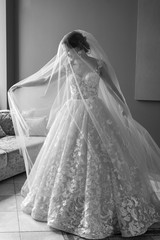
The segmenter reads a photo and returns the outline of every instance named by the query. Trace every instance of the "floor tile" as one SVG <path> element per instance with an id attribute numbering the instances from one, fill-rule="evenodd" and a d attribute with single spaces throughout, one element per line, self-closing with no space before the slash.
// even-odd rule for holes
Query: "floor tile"
<path id="1" fill-rule="evenodd" d="M 15 193 L 14 189 L 14 185 L 15 184 L 11 183 L 0 182 L 0 195 L 14 195 L 14 191 Z"/>
<path id="2" fill-rule="evenodd" d="M 124 240 L 126 239 L 120 236 L 112 236 L 114 237 L 109 237 L 105 239 L 107 240 Z M 133 240 L 129 238 L 127 238 L 130 240 Z"/>
<path id="3" fill-rule="evenodd" d="M 160 240 L 160 234 L 156 236 L 152 236 L 152 240 Z"/>
<path id="4" fill-rule="evenodd" d="M 17 207 L 15 195 L 1 195 L 0 198 L 0 212 L 15 212 L 17 211 Z"/>
<path id="5" fill-rule="evenodd" d="M 15 191 L 16 196 L 17 195 L 21 195 L 21 189 L 23 185 L 23 182 L 16 182 L 14 183 Z"/>
<path id="6" fill-rule="evenodd" d="M 17 211 L 22 211 L 21 208 L 21 204 L 24 198 L 22 196 L 18 195 L 16 195 Z"/>
<path id="7" fill-rule="evenodd" d="M 20 174 L 19 174 L 13 177 L 13 181 L 16 182 L 23 182 L 24 183 L 26 179 L 26 173 L 22 173 Z"/>
<path id="8" fill-rule="evenodd" d="M 153 236 L 149 236 L 142 235 L 138 236 L 136 238 L 134 237 L 130 240 L 153 240 L 152 237 Z"/>
<path id="9" fill-rule="evenodd" d="M 31 240 L 29 239 L 36 240 L 64 240 L 64 239 L 61 233 L 59 232 L 60 233 L 52 232 L 22 232 L 20 233 L 21 237 L 21 240 Z"/>
<path id="10" fill-rule="evenodd" d="M 47 224 L 46 222 L 40 222 L 33 219 L 32 218 L 30 215 L 28 215 L 21 211 L 18 212 L 19 220 L 20 231 L 32 231 L 30 232 L 35 231 L 51 231 L 51 230 Z"/>
<path id="11" fill-rule="evenodd" d="M 15 212 L 1 212 L 0 215 L 0 232 L 18 232 L 19 230 L 18 220 L 17 213 Z"/>
<path id="12" fill-rule="evenodd" d="M 20 234 L 18 233 L 0 233 L 0 240 L 22 240 L 20 238 Z"/>
<path id="13" fill-rule="evenodd" d="M 129 237 L 115 236 L 109 237 L 108 240 L 127 240 L 125 239 L 132 240 L 154 240 L 150 237 L 152 236 L 138 235 L 140 236 Z"/>

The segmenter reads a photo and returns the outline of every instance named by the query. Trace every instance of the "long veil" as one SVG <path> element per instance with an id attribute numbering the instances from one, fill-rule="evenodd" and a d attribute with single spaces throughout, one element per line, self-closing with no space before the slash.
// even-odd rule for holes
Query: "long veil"
<path id="1" fill-rule="evenodd" d="M 133 119 L 128 106 L 119 85 L 115 72 L 103 50 L 97 41 L 90 33 L 80 30 L 76 30 L 83 34 L 89 44 L 90 48 L 88 55 L 98 60 L 103 63 L 110 78 L 122 96 L 125 103 L 119 104 L 116 99 L 115 94 L 110 87 L 104 80 L 100 78 L 98 96 L 102 103 L 108 111 L 113 121 L 106 120 L 106 125 L 109 129 L 110 124 L 114 123 L 117 133 L 118 145 L 114 143 L 114 139 L 107 132 L 102 124 L 96 116 L 92 107 L 93 99 L 85 97 L 79 82 L 80 80 L 78 75 L 75 71 L 68 57 L 64 44 L 64 40 L 68 35 L 64 36 L 59 45 L 57 53 L 47 64 L 34 74 L 12 86 L 8 92 L 9 104 L 14 125 L 16 135 L 19 146 L 20 152 L 23 156 L 25 164 L 27 176 L 26 184 L 29 189 L 36 185 L 38 190 L 38 184 L 37 179 L 42 176 L 46 169 L 51 167 L 50 164 L 48 153 L 53 155 L 52 164 L 61 164 L 61 160 L 70 142 L 67 132 L 66 133 L 65 140 L 63 135 L 63 148 L 60 157 L 56 145 L 61 139 L 61 134 L 65 128 L 65 121 L 67 117 L 71 122 L 76 125 L 80 134 L 82 132 L 83 124 L 81 121 L 81 116 L 78 115 L 78 109 L 83 106 L 94 126 L 103 144 L 106 149 L 114 167 L 127 183 L 131 175 L 129 165 L 127 162 L 127 156 L 130 155 L 130 165 L 134 166 L 139 169 L 140 176 L 146 183 L 146 189 L 149 184 L 156 193 L 159 189 L 160 173 L 160 149 L 145 128 L 140 125 L 137 121 Z M 78 90 L 77 96 L 74 100 L 70 85 L 73 80 Z M 99 73 L 90 67 L 84 59 L 77 55 L 78 58 L 88 67 L 90 72 Z M 87 136 L 82 136 L 86 141 L 93 152 L 96 151 L 94 145 L 89 141 Z M 118 159 L 117 151 L 123 151 L 123 155 L 125 159 Z M 128 110 L 128 115 L 123 116 L 123 107 Z M 54 160 L 59 158 L 58 162 Z"/>

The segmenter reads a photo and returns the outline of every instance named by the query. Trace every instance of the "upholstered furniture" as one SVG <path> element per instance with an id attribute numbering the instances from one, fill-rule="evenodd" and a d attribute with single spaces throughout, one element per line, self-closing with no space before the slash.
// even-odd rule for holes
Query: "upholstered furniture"
<path id="1" fill-rule="evenodd" d="M 24 159 L 23 158 L 19 151 L 18 144 L 18 143 L 15 136 L 13 125 L 11 117 L 10 112 L 9 110 L 1 110 L 0 113 L 0 181 L 25 171 Z M 31 151 L 34 151 L 36 157 L 36 152 L 40 149 L 44 141 L 44 136 L 33 136 L 28 139 L 28 144 L 27 144 Z"/>

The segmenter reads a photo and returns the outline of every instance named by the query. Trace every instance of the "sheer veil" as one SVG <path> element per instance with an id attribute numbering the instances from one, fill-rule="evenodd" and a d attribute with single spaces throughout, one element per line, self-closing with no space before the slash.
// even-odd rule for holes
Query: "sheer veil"
<path id="1" fill-rule="evenodd" d="M 105 133 L 102 125 L 96 117 L 92 108 L 92 98 L 87 99 L 81 91 L 79 84 L 79 77 L 68 57 L 64 41 L 68 35 L 64 36 L 59 45 L 57 53 L 47 64 L 34 74 L 12 86 L 8 92 L 9 104 L 14 125 L 16 135 L 19 146 L 20 152 L 23 156 L 25 163 L 27 178 L 26 183 L 30 189 L 45 169 L 51 164 L 47 159 L 47 152 L 55 154 L 54 149 L 62 130 L 65 126 L 65 119 L 68 115 L 76 125 L 80 133 L 83 126 L 77 114 L 80 101 L 91 119 L 98 134 L 108 152 L 110 158 L 115 159 L 114 163 L 119 172 L 126 178 L 126 182 L 130 177 L 130 170 L 127 164 L 127 157 L 125 165 L 123 159 L 121 168 L 117 166 L 116 158 L 117 158 L 115 146 L 110 137 Z M 115 98 L 115 94 L 111 89 L 107 82 L 100 78 L 98 96 L 109 112 L 115 125 L 119 137 L 125 147 L 126 156 L 130 153 L 134 165 L 139 168 L 141 177 L 146 180 L 146 183 L 154 185 L 156 191 L 159 191 L 160 171 L 160 149 L 145 128 L 140 125 L 137 121 L 133 119 L 128 106 L 122 92 L 117 78 L 115 72 L 103 50 L 95 38 L 90 33 L 80 30 L 76 30 L 84 35 L 90 47 L 89 56 L 98 60 L 106 70 L 110 78 L 124 99 L 124 103 L 120 105 Z M 77 98 L 73 100 L 70 84 L 73 80 L 77 86 L 78 92 Z M 77 57 L 88 68 L 90 73 L 98 74 L 81 56 L 77 55 Z M 128 112 L 127 116 L 122 115 L 123 106 Z M 68 135 L 66 137 L 63 152 L 68 144 Z M 106 119 L 107 125 L 112 124 Z M 93 150 L 94 152 L 94 146 L 91 146 Z M 54 156 L 52 163 L 54 165 Z"/>

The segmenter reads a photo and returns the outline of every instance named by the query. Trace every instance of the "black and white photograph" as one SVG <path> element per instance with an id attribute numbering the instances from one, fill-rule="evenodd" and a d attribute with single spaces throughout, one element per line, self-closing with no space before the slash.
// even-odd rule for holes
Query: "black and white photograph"
<path id="1" fill-rule="evenodd" d="M 123 239 L 134 240 L 160 240 L 160 0 L 0 0 L 0 240 L 119 240 Z"/>

